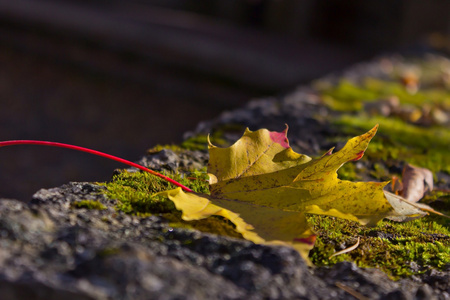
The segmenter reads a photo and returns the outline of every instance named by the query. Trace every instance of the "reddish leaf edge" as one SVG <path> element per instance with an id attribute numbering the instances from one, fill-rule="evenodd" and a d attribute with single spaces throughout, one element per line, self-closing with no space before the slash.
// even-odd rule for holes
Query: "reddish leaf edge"
<path id="1" fill-rule="evenodd" d="M 66 148 L 78 151 L 84 152 L 102 157 L 122 163 L 139 169 L 161 178 L 181 188 L 187 192 L 193 192 L 193 190 L 170 178 L 164 175 L 140 165 L 130 161 L 111 155 L 106 153 L 83 147 L 74 145 L 56 142 L 35 140 L 10 140 L 8 141 L 0 141 L 0 147 L 12 146 L 17 145 L 32 145 L 49 146 L 62 148 Z"/>

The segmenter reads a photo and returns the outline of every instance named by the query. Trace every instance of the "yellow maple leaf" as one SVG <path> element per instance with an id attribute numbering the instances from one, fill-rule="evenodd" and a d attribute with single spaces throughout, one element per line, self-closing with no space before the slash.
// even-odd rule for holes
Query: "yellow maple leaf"
<path id="1" fill-rule="evenodd" d="M 197 220 L 213 215 L 219 215 L 228 219 L 235 224 L 237 230 L 243 237 L 256 243 L 276 243 L 290 245 L 299 251 L 305 259 L 314 242 L 314 235 L 307 223 L 304 213 L 323 214 L 357 221 L 363 224 L 374 224 L 385 217 L 417 217 L 425 214 L 419 209 L 385 193 L 382 189 L 387 183 L 371 182 L 351 182 L 338 179 L 337 171 L 344 163 L 360 159 L 377 130 L 377 125 L 372 130 L 360 136 L 350 139 L 340 151 L 332 153 L 333 148 L 319 158 L 315 159 L 293 152 L 286 137 L 287 129 L 282 132 L 273 132 L 263 129 L 253 132 L 247 129 L 242 137 L 233 146 L 226 148 L 219 148 L 209 143 L 210 160 L 208 166 L 208 172 L 210 176 L 210 195 L 203 195 L 182 192 L 181 188 L 160 193 L 169 197 L 181 211 L 184 220 Z"/>

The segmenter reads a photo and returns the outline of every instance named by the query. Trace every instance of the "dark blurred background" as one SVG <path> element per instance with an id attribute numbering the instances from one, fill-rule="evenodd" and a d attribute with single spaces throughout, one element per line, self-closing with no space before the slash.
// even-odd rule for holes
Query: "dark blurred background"
<path id="1" fill-rule="evenodd" d="M 381 54 L 414 49 L 424 52 L 431 39 L 435 44 L 450 31 L 450 0 L 349 0 L 345 1 L 331 0 L 210 0 L 206 1 L 182 0 L 0 0 L 0 140 L 19 139 L 40 139 L 70 143 L 106 152 L 135 161 L 149 148 L 157 144 L 181 142 L 183 133 L 194 128 L 199 121 L 213 118 L 221 112 L 241 105 L 253 98 L 284 93 L 315 78 Z M 58 186 L 69 181 L 103 181 L 109 179 L 113 169 L 121 166 L 114 162 L 69 150 L 31 146 L 0 148 L 0 196 L 28 200 L 38 188 Z"/>

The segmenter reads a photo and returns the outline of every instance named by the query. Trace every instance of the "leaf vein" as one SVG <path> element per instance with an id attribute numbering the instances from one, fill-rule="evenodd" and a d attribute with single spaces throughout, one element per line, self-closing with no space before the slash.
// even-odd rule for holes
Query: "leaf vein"
<path id="1" fill-rule="evenodd" d="M 244 174 L 252 167 L 253 167 L 260 158 L 267 153 L 272 146 L 274 144 L 270 145 L 258 156 L 256 158 L 252 164 L 249 159 L 249 155 L 248 148 L 246 152 L 247 156 L 248 165 L 241 173 L 236 175 L 235 178 L 235 179 L 239 178 Z"/>

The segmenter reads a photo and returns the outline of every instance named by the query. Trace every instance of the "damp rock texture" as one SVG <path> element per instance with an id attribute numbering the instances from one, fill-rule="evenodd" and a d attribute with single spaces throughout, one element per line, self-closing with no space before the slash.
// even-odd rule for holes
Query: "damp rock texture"
<path id="1" fill-rule="evenodd" d="M 101 192 L 102 187 L 91 183 L 82 182 L 67 184 L 57 188 L 39 190 L 29 204 L 9 199 L 0 199 L 0 283 L 1 299 L 174 299 L 350 299 L 353 292 L 371 299 L 449 299 L 449 272 L 435 272 L 411 279 L 394 282 L 380 271 L 361 269 L 350 263 L 340 263 L 331 268 L 310 269 L 293 249 L 282 247 L 256 245 L 247 241 L 217 236 L 187 229 L 173 228 L 159 216 L 144 217 L 131 216 L 115 210 L 115 200 L 106 198 Z M 73 204 L 85 200 L 101 202 L 104 209 L 87 209 Z"/>

